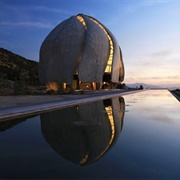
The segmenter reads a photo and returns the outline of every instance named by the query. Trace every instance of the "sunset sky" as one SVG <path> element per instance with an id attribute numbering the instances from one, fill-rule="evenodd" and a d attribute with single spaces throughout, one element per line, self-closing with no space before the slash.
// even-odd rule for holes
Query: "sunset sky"
<path id="1" fill-rule="evenodd" d="M 24 57 L 31 60 L 39 61 L 39 50 L 42 42 L 52 29 L 61 22 L 71 16 L 80 13 L 92 16 L 98 20 L 108 28 L 115 36 L 122 50 L 125 69 L 125 83 L 131 84 L 137 82 L 158 85 L 165 87 L 177 86 L 180 87 L 180 0 L 0 0 L 0 46 Z"/>

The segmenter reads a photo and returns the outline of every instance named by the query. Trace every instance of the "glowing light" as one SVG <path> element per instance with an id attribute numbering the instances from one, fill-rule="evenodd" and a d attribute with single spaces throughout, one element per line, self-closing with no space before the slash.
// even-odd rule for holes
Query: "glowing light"
<path id="1" fill-rule="evenodd" d="M 47 86 L 47 90 L 56 90 L 54 91 L 58 90 L 59 86 L 57 82 L 49 82 L 45 85 Z"/>
<path id="2" fill-rule="evenodd" d="M 102 153 L 98 156 L 95 160 L 99 159 L 102 155 L 103 157 L 103 154 L 107 151 L 109 147 L 112 143 L 114 138 L 115 132 L 115 128 L 114 121 L 112 113 L 112 108 L 110 105 L 109 107 L 105 107 L 106 111 L 108 115 L 109 120 L 111 128 L 111 137 L 109 143 Z M 83 156 L 83 158 L 80 162 L 81 166 L 82 165 L 86 163 L 88 158 L 88 154 L 86 154 L 84 158 Z"/>
<path id="3" fill-rule="evenodd" d="M 112 113 L 112 108 L 110 105 L 109 107 L 105 107 L 107 113 L 109 118 L 110 126 L 111 124 L 111 129 L 112 133 L 111 134 L 111 138 L 109 144 L 109 146 L 107 148 L 109 147 L 113 140 L 114 139 L 115 131 L 114 121 Z"/>
<path id="4" fill-rule="evenodd" d="M 119 73 L 120 77 L 119 75 L 119 80 L 122 82 L 124 79 L 124 70 L 123 59 L 121 50 L 119 47 L 120 55 L 120 64 Z"/>
<path id="5" fill-rule="evenodd" d="M 82 24 L 85 29 L 86 31 L 87 29 L 87 27 L 85 22 L 83 18 L 84 17 L 82 17 L 79 15 L 75 17 L 82 23 Z"/>
<path id="6" fill-rule="evenodd" d="M 106 30 L 99 22 L 94 19 L 90 17 L 89 18 L 94 21 L 98 26 L 99 24 L 99 26 L 105 33 L 106 34 L 109 41 L 110 47 L 109 57 L 107 63 L 107 65 L 105 69 L 105 72 L 107 72 L 111 73 L 112 68 L 110 67 L 112 67 L 113 53 L 113 48 L 114 50 L 113 46 L 113 42 L 110 36 Z"/>
<path id="7" fill-rule="evenodd" d="M 80 162 L 81 165 L 85 164 L 88 158 L 88 154 L 85 155 L 85 156 Z"/>
<path id="8" fill-rule="evenodd" d="M 103 154 L 107 151 L 109 147 L 112 143 L 114 138 L 115 132 L 115 128 L 114 121 L 112 113 L 112 108 L 110 105 L 109 107 L 105 107 L 106 111 L 108 115 L 111 128 L 111 137 L 109 143 L 102 153 L 96 158 L 96 160 L 103 156 Z"/>
<path id="9" fill-rule="evenodd" d="M 109 41 L 110 48 L 109 51 L 109 55 L 107 63 L 105 70 L 105 72 L 111 73 L 112 69 L 112 64 L 114 53 L 114 49 L 113 42 L 111 37 L 103 26 L 102 24 L 101 24 L 96 20 L 91 17 L 88 18 L 90 19 L 98 25 L 105 33 L 106 34 Z M 75 17 L 82 23 L 82 24 L 87 31 L 87 27 L 85 22 L 82 16 L 79 15 Z"/>

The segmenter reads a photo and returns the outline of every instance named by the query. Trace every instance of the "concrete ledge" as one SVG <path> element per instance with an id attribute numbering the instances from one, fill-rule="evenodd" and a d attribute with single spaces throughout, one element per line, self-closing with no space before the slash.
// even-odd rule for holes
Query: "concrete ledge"
<path id="1" fill-rule="evenodd" d="M 87 96 L 79 95 L 78 98 L 75 94 L 75 97 L 67 99 L 62 99 L 62 97 L 59 101 L 58 98 L 52 102 L 44 102 L 36 104 L 27 104 L 19 106 L 11 107 L 0 108 L 0 121 L 2 121 L 30 115 L 40 114 L 41 113 L 58 109 L 72 106 L 79 104 L 101 100 L 108 99 L 117 96 L 121 96 L 133 93 L 141 92 L 140 90 L 134 91 L 125 91 L 117 90 L 111 91 L 113 90 L 109 91 L 104 91 L 100 92 L 92 93 Z"/>
<path id="2" fill-rule="evenodd" d="M 179 101 L 180 101 L 180 97 L 176 95 L 176 94 L 171 91 L 168 91 Z"/>

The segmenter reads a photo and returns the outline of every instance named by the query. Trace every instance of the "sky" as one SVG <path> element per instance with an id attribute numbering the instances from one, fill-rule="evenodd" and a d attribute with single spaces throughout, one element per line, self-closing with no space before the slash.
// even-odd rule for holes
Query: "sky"
<path id="1" fill-rule="evenodd" d="M 0 47 L 4 48 L 12 52 L 32 60 L 39 61 L 39 51 L 42 43 L 51 30 L 55 28 L 58 24 L 72 16 L 82 13 L 94 17 L 109 29 L 115 36 L 121 48 L 123 56 L 123 60 L 125 68 L 125 78 L 124 83 L 128 84 L 137 83 L 144 83 L 156 85 L 163 87 L 180 87 L 180 0 L 0 0 Z"/>

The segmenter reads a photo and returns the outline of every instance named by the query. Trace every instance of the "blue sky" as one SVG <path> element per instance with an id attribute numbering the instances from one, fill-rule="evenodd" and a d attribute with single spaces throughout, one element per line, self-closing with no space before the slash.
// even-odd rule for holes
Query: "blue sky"
<path id="1" fill-rule="evenodd" d="M 125 83 L 132 83 L 141 82 L 164 86 L 180 86 L 180 4 L 180 0 L 0 0 L 0 46 L 24 57 L 28 59 L 39 61 L 39 50 L 42 43 L 45 38 L 54 27 L 64 20 L 73 15 L 80 13 L 86 14 L 94 17 L 107 27 L 115 36 L 122 50 L 124 63 L 126 72 Z"/>

